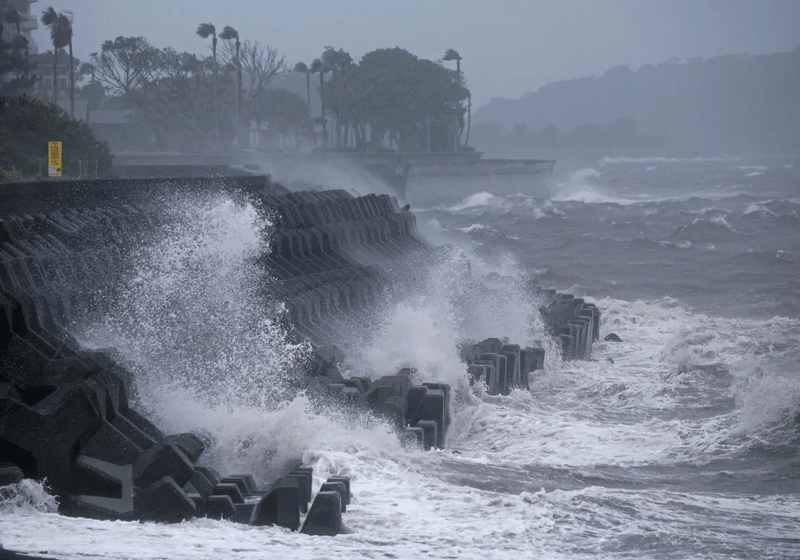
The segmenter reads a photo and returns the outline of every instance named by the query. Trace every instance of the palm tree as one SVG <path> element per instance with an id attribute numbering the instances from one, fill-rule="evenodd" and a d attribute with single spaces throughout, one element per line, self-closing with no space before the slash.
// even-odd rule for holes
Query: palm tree
<path id="1" fill-rule="evenodd" d="M 447 50 L 442 60 L 447 61 L 456 60 L 457 64 L 457 73 L 460 85 L 461 80 L 460 63 L 461 57 L 458 52 L 451 48 Z"/>
<path id="2" fill-rule="evenodd" d="M 238 31 L 237 31 L 230 26 L 226 26 L 220 36 L 221 39 L 226 40 L 231 40 L 235 38 L 237 72 L 237 108 L 236 145 L 238 146 L 241 140 L 240 127 L 242 119 L 242 74 L 240 52 L 240 43 Z"/>
<path id="3" fill-rule="evenodd" d="M 70 116 L 74 117 L 74 68 L 73 59 L 72 38 L 72 34 L 74 15 L 73 11 L 64 10 L 64 13 L 68 20 L 70 25 L 69 44 L 69 71 L 70 93 Z"/>
<path id="4" fill-rule="evenodd" d="M 218 107 L 217 84 L 217 60 L 216 56 L 217 40 L 216 31 L 214 25 L 210 23 L 203 23 L 198 26 L 196 33 L 203 38 L 208 38 L 211 34 L 212 38 L 213 68 L 214 90 L 215 120 L 217 147 L 219 150 L 220 140 Z"/>
<path id="5" fill-rule="evenodd" d="M 328 70 L 328 66 L 322 62 L 318 57 L 312 63 L 310 69 L 310 73 L 319 73 L 320 81 L 321 111 L 321 119 L 323 130 L 323 136 L 325 149 L 327 149 L 328 139 L 325 114 L 324 82 L 324 73 Z"/>
<path id="6" fill-rule="evenodd" d="M 309 106 L 309 111 L 310 109 L 310 73 L 311 73 L 310 69 L 306 64 L 302 62 L 298 62 L 294 67 L 294 71 L 306 74 L 307 82 L 307 102 Z"/>
<path id="7" fill-rule="evenodd" d="M 68 18 L 62 13 L 57 13 L 51 6 L 47 10 L 43 11 L 41 18 L 42 25 L 49 27 L 52 41 L 54 48 L 53 75 L 53 103 L 57 104 L 57 65 L 58 49 L 65 47 L 70 43 L 72 34 L 72 27 Z M 70 60 L 70 66 L 73 61 Z"/>
<path id="8" fill-rule="evenodd" d="M 446 52 L 443 58 L 444 61 L 456 60 L 457 66 L 457 73 L 458 85 L 461 86 L 462 82 L 462 77 L 460 69 L 460 61 L 462 58 L 456 50 L 449 48 Z M 454 148 L 457 152 L 458 148 L 458 132 L 454 136 Z M 471 119 L 471 114 L 468 118 L 468 123 Z M 469 136 L 469 132 L 468 130 L 467 139 Z M 471 110 L 471 102 L 470 104 L 470 112 Z M 469 131 L 469 124 L 468 129 Z"/>

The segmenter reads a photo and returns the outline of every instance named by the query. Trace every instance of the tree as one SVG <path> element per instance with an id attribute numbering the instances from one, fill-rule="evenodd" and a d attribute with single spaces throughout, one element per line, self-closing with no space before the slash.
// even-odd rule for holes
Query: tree
<path id="1" fill-rule="evenodd" d="M 241 46 L 241 61 L 243 73 L 247 76 L 248 82 L 243 103 L 245 110 L 259 97 L 265 92 L 276 77 L 288 71 L 289 69 L 284 57 L 273 47 L 261 45 L 258 41 L 245 40 Z M 230 49 L 226 47 L 223 54 L 228 61 L 232 60 Z"/>
<path id="2" fill-rule="evenodd" d="M 188 132 L 194 147 L 215 129 L 216 122 L 211 93 L 211 62 L 208 58 L 202 59 L 191 53 L 179 53 L 173 48 L 159 49 L 153 81 L 150 86 L 153 95 L 143 107 L 142 115 L 152 124 L 160 148 L 164 149 L 162 134 L 169 130 Z M 205 150 L 204 144 L 200 149 Z"/>
<path id="3" fill-rule="evenodd" d="M 324 83 L 324 75 L 329 69 L 327 65 L 323 63 L 321 59 L 317 58 L 312 63 L 310 70 L 311 73 L 319 73 L 320 83 L 319 89 L 321 98 L 321 113 L 320 120 L 322 125 L 324 148 L 327 149 L 328 141 L 327 125 L 326 127 L 327 120 L 325 116 L 325 106 Z"/>
<path id="4" fill-rule="evenodd" d="M 266 90 L 259 98 L 255 108 L 258 120 L 266 120 L 269 124 L 269 129 L 281 135 L 286 143 L 293 146 L 298 146 L 302 141 L 304 137 L 310 136 L 311 130 L 311 121 L 309 115 L 309 108 L 306 102 L 299 96 L 283 88 Z"/>
<path id="5" fill-rule="evenodd" d="M 214 97 L 215 117 L 217 148 L 220 144 L 219 119 L 219 112 L 217 86 L 217 40 L 216 31 L 214 25 L 210 23 L 201 23 L 196 32 L 200 37 L 205 38 L 212 36 L 213 71 L 214 79 Z"/>
<path id="6" fill-rule="evenodd" d="M 444 68 L 440 63 L 418 58 L 404 49 L 377 49 L 364 55 L 358 65 L 357 78 L 359 95 L 352 98 L 358 100 L 357 108 L 361 122 L 369 123 L 371 132 L 367 143 L 380 145 L 382 138 L 388 134 L 390 145 L 395 144 L 399 150 L 410 151 L 425 149 L 433 151 L 451 150 L 456 140 L 453 123 L 463 122 L 464 109 L 462 102 L 468 95 L 468 91 L 459 82 L 456 72 Z"/>
<path id="7" fill-rule="evenodd" d="M 347 126 L 348 120 L 347 103 L 348 99 L 347 80 L 347 71 L 352 63 L 352 56 L 341 48 L 337 50 L 330 46 L 326 46 L 321 58 L 322 63 L 330 69 L 332 77 L 328 87 L 332 94 L 329 98 L 333 97 L 336 103 L 329 103 L 329 107 L 333 108 L 336 120 L 336 149 L 342 149 L 342 133 L 346 141 L 348 134 Z"/>
<path id="8" fill-rule="evenodd" d="M 72 11 L 64 10 L 64 13 L 69 22 L 70 30 L 68 47 L 69 45 L 69 75 L 70 97 L 70 115 L 74 117 L 74 70 L 72 40 L 73 21 L 74 15 Z"/>
<path id="9" fill-rule="evenodd" d="M 54 48 L 53 69 L 53 103 L 57 104 L 57 71 L 58 49 L 65 47 L 70 43 L 72 34 L 72 26 L 68 18 L 62 13 L 57 13 L 51 6 L 47 10 L 43 11 L 41 18 L 41 22 L 50 29 L 51 40 Z M 70 66 L 73 62 L 70 58 Z"/>
<path id="10" fill-rule="evenodd" d="M 112 172 L 112 156 L 107 144 L 96 139 L 91 129 L 85 124 L 71 117 L 59 107 L 23 94 L 0 95 L 0 169 L 32 176 L 39 171 L 40 157 L 47 161 L 47 141 L 61 141 L 63 145 L 63 167 L 66 172 L 77 172 L 79 168 L 78 159 L 89 165 L 96 164 L 98 175 L 105 176 Z"/>
<path id="11" fill-rule="evenodd" d="M 240 145 L 241 139 L 241 134 L 240 130 L 242 118 L 242 67 L 240 53 L 240 43 L 238 31 L 229 26 L 226 26 L 220 36 L 221 39 L 228 41 L 235 39 L 235 62 L 237 73 L 237 113 L 236 136 L 236 146 Z"/>
<path id="12" fill-rule="evenodd" d="M 143 37 L 127 37 L 119 36 L 113 41 L 108 40 L 103 43 L 99 54 L 95 52 L 90 54 L 95 73 L 98 79 L 114 92 L 126 95 L 136 88 L 145 85 L 156 67 L 157 50 Z"/>
<path id="13" fill-rule="evenodd" d="M 32 72 L 34 66 L 28 63 L 28 40 L 20 34 L 20 16 L 16 9 L 9 7 L 6 0 L 0 0 L 0 93 L 9 92 L 18 92 L 30 90 L 36 81 L 36 76 Z M 3 36 L 4 28 L 3 22 L 14 25 L 17 33 L 11 41 L 6 41 Z M 5 77 L 10 74 L 14 74 L 14 78 Z"/>
<path id="14" fill-rule="evenodd" d="M 307 80 L 307 102 L 310 108 L 311 103 L 310 96 L 310 70 L 309 66 L 302 62 L 297 62 L 294 67 L 294 71 L 301 73 L 305 73 Z"/>
<path id="15" fill-rule="evenodd" d="M 457 72 L 458 82 L 460 86 L 462 83 L 462 76 L 460 68 L 460 61 L 462 58 L 457 51 L 451 48 L 447 50 L 443 59 L 445 61 L 449 61 L 456 60 L 457 68 Z M 460 136 L 460 130 L 456 138 L 456 142 L 454 148 L 456 151 L 458 148 L 458 139 Z M 469 112 L 471 113 L 471 95 L 468 102 L 470 107 Z M 467 143 L 469 136 L 469 127 L 468 129 L 467 138 Z M 471 114 L 467 119 L 471 120 Z"/>

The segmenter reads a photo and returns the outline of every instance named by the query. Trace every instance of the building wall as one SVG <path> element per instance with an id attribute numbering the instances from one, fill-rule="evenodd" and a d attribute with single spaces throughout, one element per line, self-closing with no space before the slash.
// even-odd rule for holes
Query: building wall
<path id="1" fill-rule="evenodd" d="M 38 22 L 37 11 L 30 5 L 39 1 L 37 0 L 7 0 L 8 7 L 12 8 L 17 10 L 21 17 L 20 26 L 20 34 L 28 40 L 28 52 L 33 55 L 38 54 L 38 46 L 32 36 L 32 31 L 38 28 Z M 13 40 L 16 36 L 16 25 L 5 23 L 3 37 L 7 40 Z"/>

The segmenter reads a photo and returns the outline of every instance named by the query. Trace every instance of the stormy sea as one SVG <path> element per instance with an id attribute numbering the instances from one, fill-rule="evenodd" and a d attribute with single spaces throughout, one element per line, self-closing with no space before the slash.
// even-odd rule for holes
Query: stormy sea
<path id="1" fill-rule="evenodd" d="M 404 447 L 388 426 L 376 420 L 317 405 L 282 379 L 302 350 L 284 337 L 279 308 L 256 304 L 250 263 L 270 229 L 251 208 L 223 200 L 205 200 L 176 213 L 174 228 L 142 249 L 121 292 L 118 313 L 79 332 L 86 346 L 114 346 L 149 375 L 140 381 L 138 402 L 165 431 L 206 431 L 216 442 L 202 460 L 221 471 L 247 471 L 268 482 L 270 462 L 293 457 L 321 472 L 350 476 L 353 498 L 343 519 L 348 531 L 335 537 L 307 536 L 276 527 L 258 527 L 198 518 L 178 524 L 98 521 L 60 516 L 42 484 L 27 481 L 0 503 L 0 543 L 5 549 L 57 559 L 320 558 L 755 559 L 800 558 L 800 159 L 788 157 L 629 157 L 613 154 L 573 162 L 559 161 L 548 184 L 549 198 L 470 192 L 456 205 L 413 209 L 420 233 L 435 245 L 448 247 L 431 269 L 416 271 L 419 289 L 401 299 L 387 299 L 368 331 L 344 349 L 349 374 L 379 377 L 412 366 L 420 380 L 451 384 L 451 424 L 444 449 L 424 451 Z M 522 345 L 544 344 L 547 353 L 544 370 L 532 376 L 530 390 L 514 389 L 509 396 L 489 395 L 481 384 L 470 386 L 457 344 L 494 335 Z M 591 361 L 561 361 L 540 320 L 535 285 L 567 292 L 596 304 L 603 315 Z M 172 341 L 146 321 L 159 309 L 169 309 L 160 320 L 198 348 Z M 214 363 L 201 351 L 215 339 L 233 349 Z M 174 382 L 195 375 L 207 380 L 199 387 Z M 604 341 L 613 332 L 621 341 Z"/>

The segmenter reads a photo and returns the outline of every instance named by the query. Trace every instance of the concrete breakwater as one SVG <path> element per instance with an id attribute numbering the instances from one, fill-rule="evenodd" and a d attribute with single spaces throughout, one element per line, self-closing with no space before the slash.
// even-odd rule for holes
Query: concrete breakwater
<path id="1" fill-rule="evenodd" d="M 327 397 L 386 416 L 410 445 L 443 448 L 450 419 L 450 386 L 438 383 L 416 383 L 413 370 L 377 379 L 342 376 L 342 353 L 336 348 L 358 329 L 359 318 L 376 308 L 386 288 L 402 284 L 408 272 L 438 250 L 417 235 L 414 215 L 387 195 L 354 196 L 342 190 L 292 192 L 262 176 L 223 179 L 135 180 L 13 184 L 0 187 L 0 386 L 0 460 L 11 477 L 47 478 L 65 513 L 106 518 L 176 521 L 195 516 L 221 517 L 254 524 L 274 524 L 315 534 L 337 534 L 350 494 L 349 480 L 305 470 L 299 463 L 279 477 L 258 487 L 250 474 L 220 474 L 203 466 L 202 453 L 210 442 L 195 434 L 165 434 L 137 408 L 135 374 L 113 349 L 88 351 L 72 336 L 73 325 L 111 309 L 120 277 L 128 271 L 130 254 L 166 219 L 160 209 L 173 196 L 205 196 L 214 191 L 251 201 L 271 218 L 270 243 L 258 261 L 263 268 L 263 287 L 286 305 L 287 327 L 298 341 L 308 341 L 313 349 L 299 385 Z M 542 367 L 544 351 L 490 339 L 461 347 L 473 382 L 486 383 L 489 394 L 508 393 L 513 387 L 526 387 L 529 374 Z M 588 359 L 598 334 L 599 313 L 595 307 L 571 296 L 543 291 L 542 315 L 561 345 L 564 359 Z M 312 497 L 311 489 L 321 484 L 321 490 Z"/>

